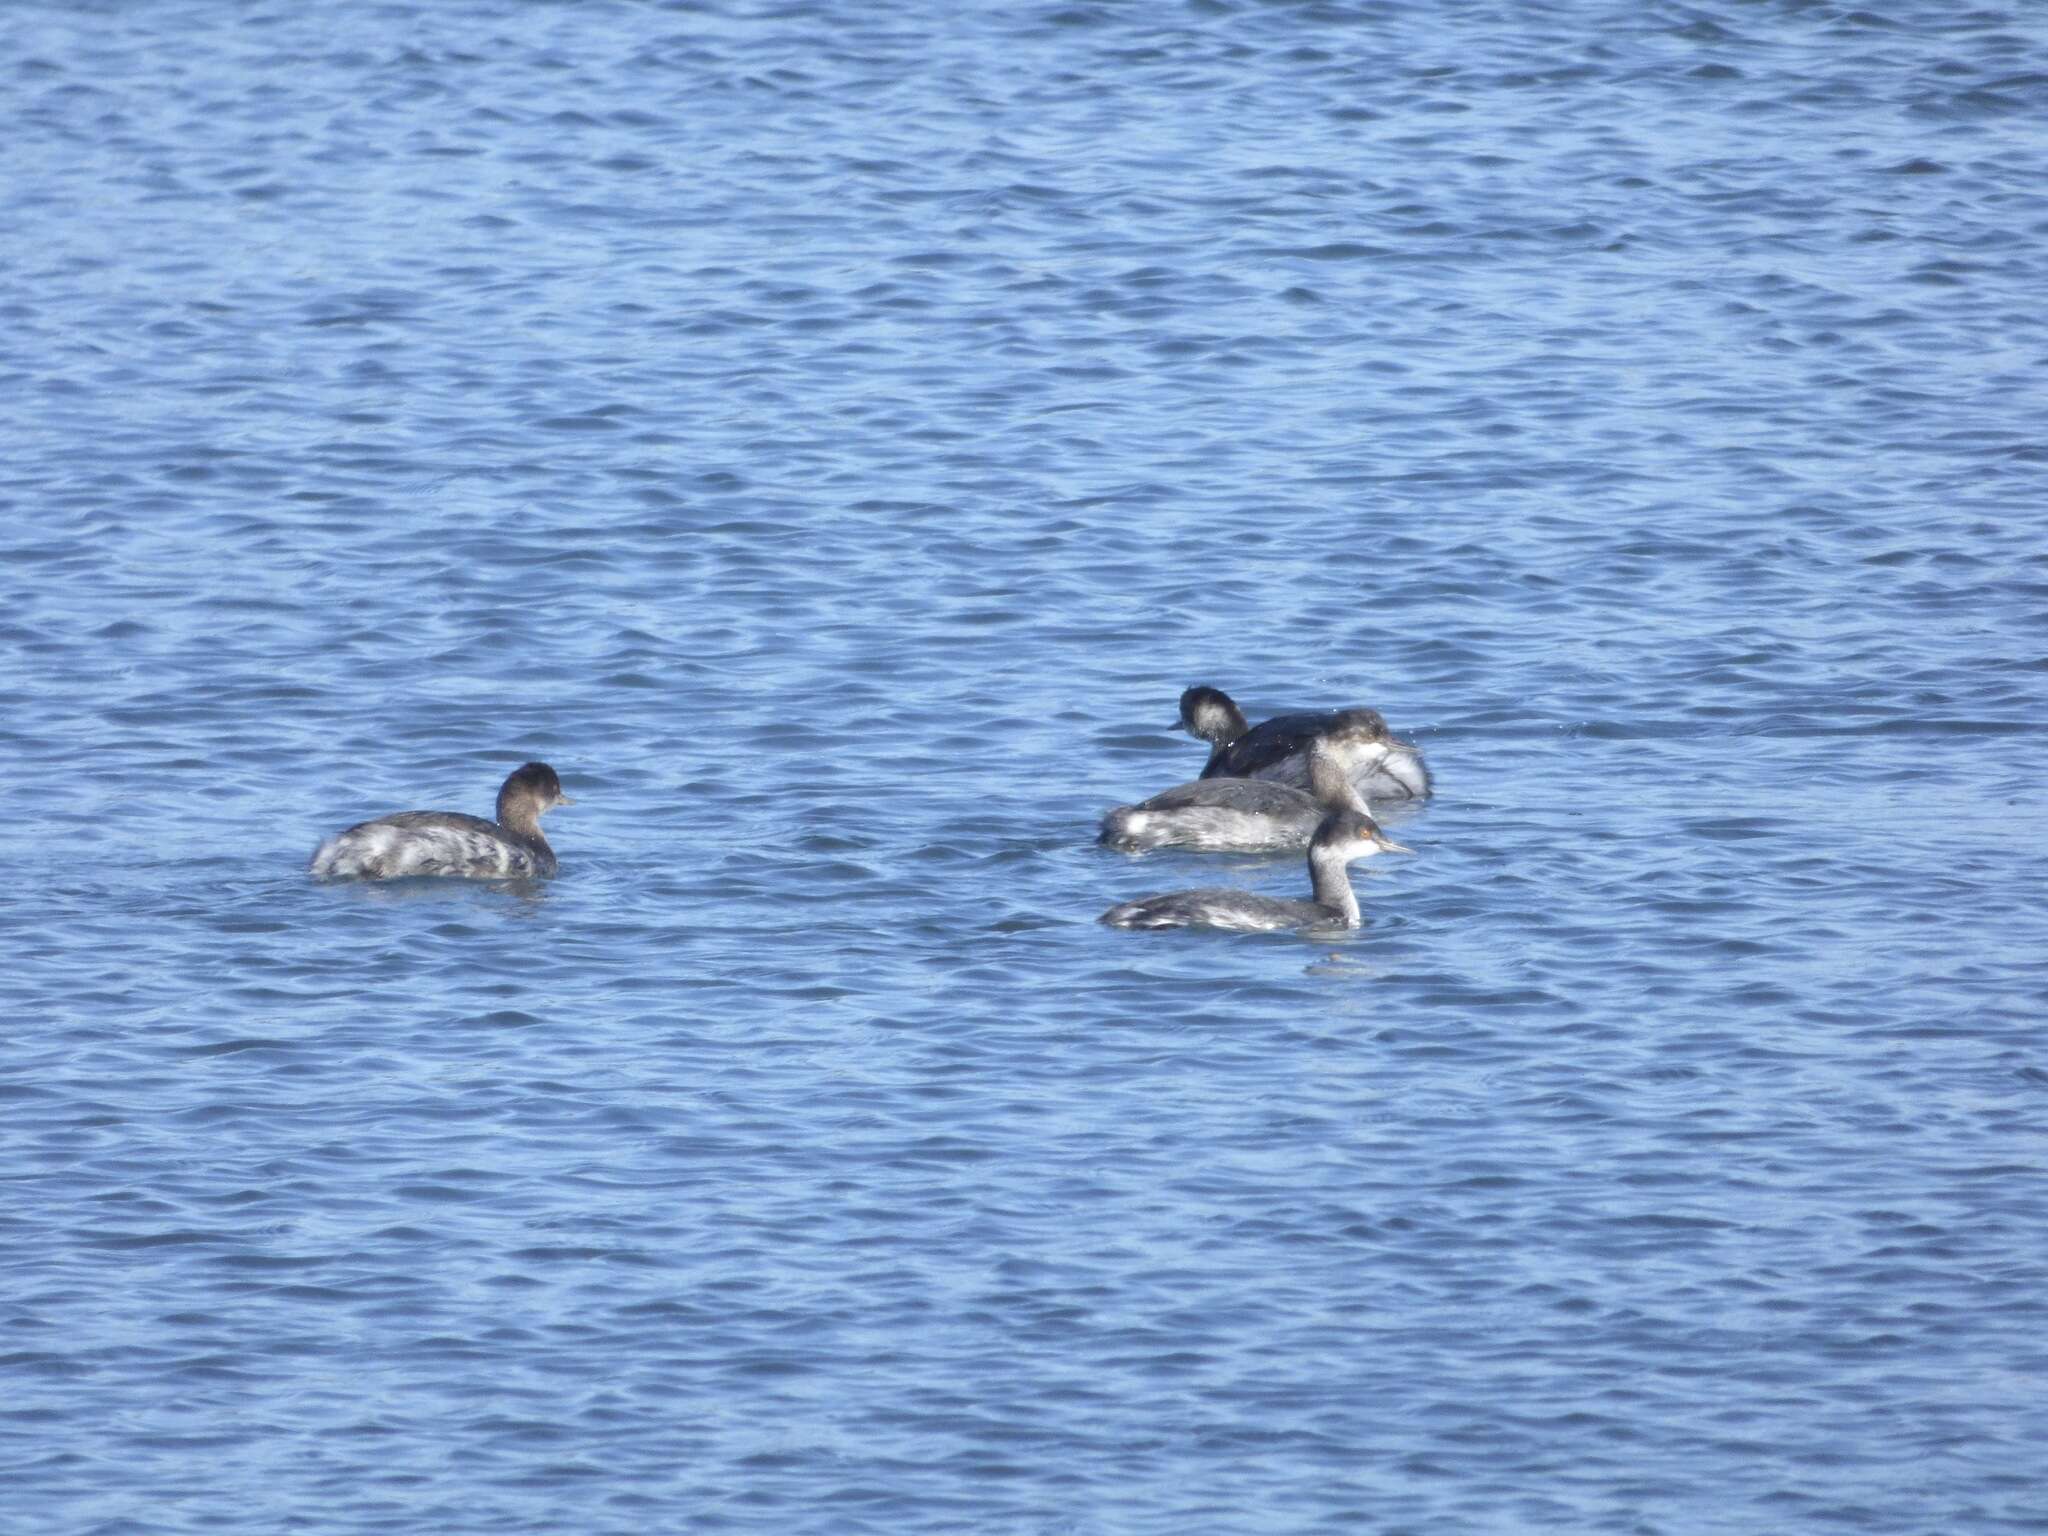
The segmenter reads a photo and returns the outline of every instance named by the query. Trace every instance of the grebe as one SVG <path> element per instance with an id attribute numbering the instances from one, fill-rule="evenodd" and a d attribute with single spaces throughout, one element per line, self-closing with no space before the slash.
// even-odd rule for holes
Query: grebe
<path id="1" fill-rule="evenodd" d="M 308 872 L 316 879 L 384 879 L 417 876 L 442 876 L 479 879 L 547 877 L 555 875 L 559 861 L 540 830 L 539 815 L 555 806 L 575 803 L 563 793 L 556 771 L 544 763 L 526 763 L 507 777 L 497 796 L 495 821 L 453 812 L 405 812 L 362 823 L 327 838 L 314 853 Z"/>
<path id="2" fill-rule="evenodd" d="M 1342 710 L 1292 713 L 1273 717 L 1219 744 L 1212 736 L 1212 752 L 1200 778 L 1227 777 L 1273 779 L 1298 786 L 1308 783 L 1307 750 L 1319 741 L 1338 756 L 1361 793 L 1370 801 L 1426 797 L 1431 791 L 1430 777 L 1418 748 L 1391 735 L 1382 716 L 1371 708 L 1355 707 Z M 1184 714 L 1188 695 L 1201 693 L 1214 720 L 1223 720 L 1225 708 L 1240 721 L 1246 717 L 1222 691 L 1204 687 L 1183 694 Z"/>
<path id="3" fill-rule="evenodd" d="M 1208 887 L 1153 896 L 1116 905 L 1102 915 L 1103 923 L 1128 929 L 1201 926 L 1240 931 L 1263 931 L 1360 926 L 1360 911 L 1347 872 L 1348 863 L 1385 851 L 1413 852 L 1390 840 L 1368 814 L 1347 810 L 1330 813 L 1317 828 L 1307 858 L 1314 899 L 1307 901 L 1267 897 L 1229 887 Z"/>
<path id="4" fill-rule="evenodd" d="M 1256 852 L 1307 847 L 1320 823 L 1331 811 L 1347 809 L 1370 814 L 1338 758 L 1318 743 L 1308 750 L 1308 791 L 1269 779 L 1203 778 L 1171 788 L 1138 804 L 1116 808 L 1105 815 L 1098 842 L 1127 853 L 1174 845 L 1199 851 Z"/>

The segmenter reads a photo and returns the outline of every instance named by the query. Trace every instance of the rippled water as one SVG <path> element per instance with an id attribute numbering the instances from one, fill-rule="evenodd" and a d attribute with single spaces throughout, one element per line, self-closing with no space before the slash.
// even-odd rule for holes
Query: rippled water
<path id="1" fill-rule="evenodd" d="M 2044 783 L 2048 19 L 2031 7 L 1769 3 L 1205 4 L 1175 5 L 24 6 L 11 11 L 0 106 L 0 370 L 11 428 L 0 472 L 0 955 L 0 1483 L 22 1531 L 1999 1531 L 2048 1528 L 2048 1083 Z M 1219 880 L 1304 895 L 1297 858 L 1121 857 L 1091 845 L 1097 816 L 1199 769 L 1172 706 L 1192 681 L 1227 687 L 1255 713 L 1367 701 L 1428 750 L 1440 796 L 1387 821 L 1417 855 L 1359 867 L 1368 926 L 1352 940 L 1112 932 L 1093 920 L 1116 899 Z M 303 862 L 325 832 L 407 806 L 484 811 L 508 769 L 550 760 L 580 803 L 549 818 L 564 873 L 546 888 L 312 886 Z"/>

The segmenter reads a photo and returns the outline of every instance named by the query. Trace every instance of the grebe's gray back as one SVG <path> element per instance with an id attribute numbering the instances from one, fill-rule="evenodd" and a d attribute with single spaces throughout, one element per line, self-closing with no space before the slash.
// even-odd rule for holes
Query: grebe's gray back
<path id="1" fill-rule="evenodd" d="M 558 859 L 541 832 L 539 817 L 550 808 L 575 803 L 563 793 L 557 772 L 545 763 L 525 763 L 506 778 L 497 796 L 495 821 L 456 812 L 404 812 L 358 824 L 325 839 L 312 857 L 308 872 L 317 880 L 384 879 L 424 876 L 490 879 L 548 877 L 557 873 Z"/>
<path id="2" fill-rule="evenodd" d="M 1355 928 L 1361 924 L 1360 910 L 1346 870 L 1349 863 L 1383 851 L 1412 852 L 1388 838 L 1371 817 L 1353 810 L 1331 812 L 1318 827 L 1307 854 L 1313 899 L 1308 901 L 1267 897 L 1235 888 L 1207 887 L 1152 896 L 1114 906 L 1101 916 L 1102 923 L 1127 928 L 1212 927 L 1236 931 L 1267 931 L 1335 927 Z"/>
<path id="3" fill-rule="evenodd" d="M 1323 818 L 1332 810 L 1349 809 L 1370 814 L 1339 758 L 1317 744 L 1308 753 L 1309 788 L 1305 790 L 1270 779 L 1203 778 L 1171 788 L 1138 804 L 1116 808 L 1105 815 L 1098 842 L 1127 853 L 1174 845 L 1201 851 L 1262 852 L 1308 846 Z"/>
<path id="4" fill-rule="evenodd" d="M 1273 717 L 1214 747 L 1200 777 L 1270 778 L 1299 786 L 1308 783 L 1306 756 L 1309 745 L 1320 742 L 1337 755 L 1367 801 L 1426 797 L 1431 791 L 1430 775 L 1417 747 L 1392 735 L 1379 711 L 1361 706 L 1331 711 L 1296 712 Z M 1223 699 L 1242 720 L 1242 713 L 1217 689 L 1204 691 Z"/>

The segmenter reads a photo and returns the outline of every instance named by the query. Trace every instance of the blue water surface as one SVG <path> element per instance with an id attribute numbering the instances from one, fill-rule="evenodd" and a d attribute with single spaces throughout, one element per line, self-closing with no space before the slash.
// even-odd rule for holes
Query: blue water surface
<path id="1" fill-rule="evenodd" d="M 1363 0 L 1104 3 L 63 4 L 13 6 L 0 50 L 0 869 L 0 1530 L 140 1536 L 230 1532 L 1941 1533 L 2048 1531 L 2048 815 L 2048 12 L 1934 0 Z M 1130 934 L 1094 921 L 1113 901 L 1199 883 L 1306 894 L 1299 857 L 1121 856 L 1092 845 L 1098 816 L 1199 770 L 1173 704 L 1190 682 L 1226 687 L 1254 713 L 1369 702 L 1429 754 L 1440 794 L 1385 819 L 1416 855 L 1362 864 L 1356 936 Z M 325 833 L 410 806 L 484 812 L 505 773 L 549 760 L 579 803 L 548 819 L 563 871 L 550 885 L 315 886 L 304 862 Z"/>

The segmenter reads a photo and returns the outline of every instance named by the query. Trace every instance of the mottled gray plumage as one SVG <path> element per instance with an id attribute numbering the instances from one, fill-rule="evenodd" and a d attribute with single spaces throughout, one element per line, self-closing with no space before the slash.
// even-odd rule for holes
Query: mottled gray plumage
<path id="1" fill-rule="evenodd" d="M 326 839 L 315 852 L 308 870 L 316 880 L 383 879 L 422 876 L 493 879 L 549 877 L 556 873 L 559 861 L 540 830 L 539 815 L 557 805 L 574 804 L 562 791 L 557 773 L 545 763 L 527 763 L 506 778 L 497 798 L 497 821 L 454 812 L 404 812 L 358 824 Z"/>
<path id="2" fill-rule="evenodd" d="M 1324 817 L 1336 809 L 1368 810 L 1338 759 L 1318 746 L 1309 753 L 1309 790 L 1268 779 L 1204 778 L 1173 787 L 1138 804 L 1116 808 L 1105 815 L 1098 842 L 1128 853 L 1173 845 L 1203 851 L 1262 852 L 1307 847 Z"/>

